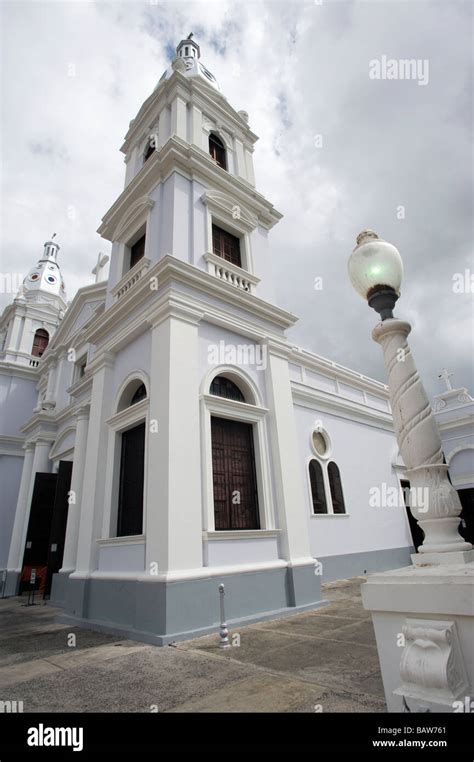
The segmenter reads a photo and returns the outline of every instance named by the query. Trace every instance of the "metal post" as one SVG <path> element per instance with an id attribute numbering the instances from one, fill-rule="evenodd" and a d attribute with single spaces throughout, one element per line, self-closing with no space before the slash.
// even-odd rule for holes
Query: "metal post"
<path id="1" fill-rule="evenodd" d="M 224 602 L 225 590 L 224 584 L 220 584 L 218 588 L 220 597 L 220 638 L 219 647 L 224 649 L 230 647 L 228 632 L 225 616 Z"/>
<path id="2" fill-rule="evenodd" d="M 35 605 L 34 600 L 35 591 L 36 575 L 36 569 L 32 567 L 31 571 L 30 580 L 30 589 L 28 595 L 28 601 L 27 606 L 34 605 Z"/>

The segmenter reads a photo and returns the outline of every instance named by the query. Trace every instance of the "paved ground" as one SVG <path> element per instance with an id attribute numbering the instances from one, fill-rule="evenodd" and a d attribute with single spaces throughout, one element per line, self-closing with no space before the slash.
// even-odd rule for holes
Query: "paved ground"
<path id="1" fill-rule="evenodd" d="M 326 584 L 325 596 L 332 604 L 320 610 L 239 628 L 240 644 L 226 650 L 218 649 L 218 636 L 208 636 L 172 646 L 159 648 L 53 622 L 58 610 L 48 605 L 26 607 L 24 598 L 0 599 L 0 700 L 23 700 L 24 712 L 49 711 L 217 712 L 221 711 L 310 712 L 316 711 L 385 712 L 385 703 L 371 619 L 362 607 L 359 592 L 362 578 Z"/>

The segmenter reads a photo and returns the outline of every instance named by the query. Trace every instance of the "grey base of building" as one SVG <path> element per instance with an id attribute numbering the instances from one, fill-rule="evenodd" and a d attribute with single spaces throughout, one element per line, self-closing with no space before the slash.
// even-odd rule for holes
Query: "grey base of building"
<path id="1" fill-rule="evenodd" d="M 415 551 L 412 546 L 402 547 L 334 556 L 319 556 L 317 560 L 322 564 L 322 582 L 324 583 L 341 579 L 346 579 L 367 574 L 410 566 L 411 562 L 411 554 Z"/>
<path id="2" fill-rule="evenodd" d="M 2 592 L 2 597 L 10 597 L 18 595 L 19 586 L 20 584 L 21 572 L 13 570 L 7 570 L 7 576 L 5 582 L 4 588 Z"/>
<path id="3" fill-rule="evenodd" d="M 225 583 L 225 604 L 227 623 L 230 628 L 284 616 L 327 605 L 321 598 L 321 581 L 312 565 L 308 566 L 248 572 L 173 582 L 114 579 L 87 578 L 83 579 L 68 578 L 64 575 L 55 575 L 51 599 L 55 606 L 65 601 L 63 612 L 56 618 L 59 622 L 94 629 L 161 646 L 174 641 L 184 640 L 219 631 L 219 584 Z"/>

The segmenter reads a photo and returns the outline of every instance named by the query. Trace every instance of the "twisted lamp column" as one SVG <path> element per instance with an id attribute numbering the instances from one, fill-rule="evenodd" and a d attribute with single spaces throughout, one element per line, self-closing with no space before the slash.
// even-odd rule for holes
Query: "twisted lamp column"
<path id="1" fill-rule="evenodd" d="M 448 466 L 443 463 L 443 455 L 438 427 L 407 341 L 411 328 L 408 322 L 393 318 L 384 320 L 375 327 L 372 334 L 373 339 L 382 346 L 388 378 L 388 384 L 396 436 L 400 451 L 405 464 L 413 495 L 423 495 L 423 500 L 411 500 L 410 509 L 425 534 L 423 543 L 418 549 L 420 554 L 435 553 L 463 552 L 472 550 L 472 545 L 464 541 L 458 532 L 459 518 L 462 508 L 458 494 L 447 477 Z"/>

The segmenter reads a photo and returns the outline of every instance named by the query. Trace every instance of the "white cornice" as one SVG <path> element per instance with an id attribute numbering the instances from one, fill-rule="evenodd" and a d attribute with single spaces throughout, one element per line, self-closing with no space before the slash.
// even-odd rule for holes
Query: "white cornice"
<path id="1" fill-rule="evenodd" d="M 175 70 L 169 79 L 163 81 L 144 102 L 130 125 L 120 150 L 126 154 L 134 144 L 141 140 L 144 130 L 148 130 L 156 121 L 158 113 L 178 96 L 187 103 L 191 102 L 202 109 L 210 109 L 222 119 L 231 122 L 233 130 L 244 141 L 252 145 L 258 140 L 258 136 L 251 131 L 248 125 L 222 94 L 213 88 L 207 87 L 205 83 L 195 78 L 188 78 L 179 72 Z"/>
<path id="2" fill-rule="evenodd" d="M 108 335 L 113 334 L 114 338 L 113 343 L 117 345 L 117 327 L 121 326 L 121 333 L 125 338 L 134 332 L 140 333 L 148 327 L 142 325 L 144 316 L 150 321 L 149 309 L 153 305 L 154 313 L 160 310 L 164 304 L 169 302 L 174 283 L 180 283 L 193 289 L 197 297 L 189 297 L 176 293 L 175 304 L 181 303 L 183 307 L 200 311 L 211 319 L 219 313 L 222 321 L 230 328 L 230 323 L 223 312 L 199 300 L 199 296 L 218 298 L 226 305 L 245 311 L 250 315 L 281 329 L 286 329 L 295 323 L 297 319 L 294 315 L 220 280 L 207 272 L 167 254 L 147 272 L 147 278 L 138 281 L 131 290 L 117 301 L 89 326 L 87 333 L 87 339 L 90 343 L 99 344 L 107 339 Z M 246 324 L 255 337 L 268 335 L 268 331 L 249 320 Z M 149 285 L 150 278 L 157 278 L 158 291 L 151 291 Z M 136 325 L 131 317 L 141 306 L 143 309 Z M 235 317 L 235 328 L 240 328 L 243 322 Z"/>
<path id="3" fill-rule="evenodd" d="M 247 183 L 218 166 L 205 151 L 184 141 L 176 136 L 172 136 L 159 151 L 155 151 L 123 191 L 105 215 L 97 232 L 104 238 L 113 242 L 115 231 L 121 220 L 126 216 L 127 210 L 141 198 L 148 196 L 158 184 L 164 182 L 175 170 L 190 179 L 197 179 L 205 186 L 207 184 L 216 190 L 233 196 L 237 204 L 241 204 L 255 214 L 260 224 L 268 229 L 274 226 L 282 217 L 272 204 Z"/>
<path id="4" fill-rule="evenodd" d="M 39 371 L 39 366 L 33 367 L 25 366 L 10 362 L 0 360 L 0 375 L 5 375 L 9 377 L 16 377 L 27 378 L 33 380 L 37 380 Z"/>
<path id="5" fill-rule="evenodd" d="M 370 393 L 375 394 L 386 400 L 389 400 L 388 386 L 379 381 L 366 376 L 328 359 L 299 348 L 292 347 L 290 359 L 291 363 L 326 376 L 326 377 L 336 379 Z"/>
<path id="6" fill-rule="evenodd" d="M 367 424 L 390 432 L 394 431 L 392 418 L 390 414 L 344 398 L 334 394 L 308 387 L 295 381 L 291 381 L 294 404 L 321 412 L 326 412 L 338 417 Z"/>

